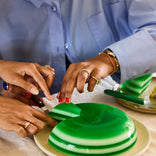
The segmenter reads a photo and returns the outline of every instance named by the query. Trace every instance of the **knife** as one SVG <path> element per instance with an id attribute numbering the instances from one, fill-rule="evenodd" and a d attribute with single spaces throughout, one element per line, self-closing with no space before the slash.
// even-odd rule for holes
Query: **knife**
<path id="1" fill-rule="evenodd" d="M 125 100 L 134 102 L 141 105 L 148 104 L 152 104 L 152 103 L 142 98 L 139 98 L 129 94 L 123 93 L 120 92 L 107 89 L 103 91 L 105 92 L 104 93 L 108 95 L 123 99 Z"/>
<path id="2" fill-rule="evenodd" d="M 35 102 L 33 103 L 36 103 L 38 107 L 42 109 L 47 115 L 49 112 L 48 108 L 46 106 L 40 98 L 41 97 L 39 97 L 36 95 L 31 95 L 31 99 Z"/>

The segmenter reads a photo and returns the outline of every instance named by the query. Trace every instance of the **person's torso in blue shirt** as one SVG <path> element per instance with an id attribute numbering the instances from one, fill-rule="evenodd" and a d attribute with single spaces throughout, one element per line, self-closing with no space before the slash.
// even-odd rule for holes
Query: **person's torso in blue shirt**
<path id="1" fill-rule="evenodd" d="M 51 91 L 51 93 L 59 91 L 66 69 L 65 62 L 65 54 L 66 54 L 71 63 L 87 60 L 95 56 L 106 47 L 114 42 L 126 37 L 132 33 L 130 28 L 127 25 L 127 9 L 126 11 L 127 3 L 122 0 L 1 0 L 0 3 L 0 59 L 30 62 L 36 62 L 42 65 L 48 64 L 55 69 L 56 75 Z"/>

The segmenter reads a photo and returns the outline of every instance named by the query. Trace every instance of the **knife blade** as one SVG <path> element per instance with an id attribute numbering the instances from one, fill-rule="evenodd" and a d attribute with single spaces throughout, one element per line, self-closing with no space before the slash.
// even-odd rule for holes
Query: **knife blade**
<path id="1" fill-rule="evenodd" d="M 36 105 L 40 108 L 47 114 L 49 113 L 49 111 L 47 107 L 43 102 L 40 97 L 39 97 L 36 95 L 32 95 L 31 98 L 34 102 L 36 104 L 38 104 Z"/>

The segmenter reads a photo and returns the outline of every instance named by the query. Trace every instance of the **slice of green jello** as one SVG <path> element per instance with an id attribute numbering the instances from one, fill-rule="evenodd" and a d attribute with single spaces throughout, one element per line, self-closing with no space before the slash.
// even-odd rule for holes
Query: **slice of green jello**
<path id="1" fill-rule="evenodd" d="M 80 116 L 64 120 L 57 124 L 50 134 L 48 142 L 51 146 L 55 146 L 67 151 L 77 154 L 93 154 L 97 155 L 102 154 L 107 154 L 118 153 L 127 149 L 133 146 L 137 138 L 137 134 L 135 126 L 132 120 L 122 111 L 114 107 L 108 105 L 95 103 L 83 103 L 75 105 L 82 110 Z"/>
<path id="2" fill-rule="evenodd" d="M 75 117 L 79 116 L 81 111 L 81 109 L 74 104 L 72 103 L 63 103 L 59 104 L 52 109 L 48 114 L 48 115 L 57 120 L 64 120 L 68 118 Z"/>
<path id="3" fill-rule="evenodd" d="M 152 79 L 152 74 L 148 74 L 134 79 L 128 80 L 122 83 L 121 85 L 121 89 L 125 91 L 125 92 L 135 96 L 140 96 L 149 86 Z"/>

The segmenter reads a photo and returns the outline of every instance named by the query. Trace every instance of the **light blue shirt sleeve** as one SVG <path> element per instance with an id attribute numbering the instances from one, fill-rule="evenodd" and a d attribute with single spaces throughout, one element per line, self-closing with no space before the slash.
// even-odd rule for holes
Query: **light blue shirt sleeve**
<path id="1" fill-rule="evenodd" d="M 110 45 L 109 48 L 113 51 L 114 51 L 118 59 L 120 65 L 121 73 L 121 82 L 125 81 L 125 80 L 133 78 L 137 76 L 155 72 L 156 70 L 156 17 L 156 1 L 141 1 L 133 0 L 129 5 L 127 4 L 128 11 L 128 15 L 127 18 L 129 26 L 132 31 L 131 35 L 117 42 Z"/>
<path id="2" fill-rule="evenodd" d="M 0 59 L 27 62 L 35 62 L 44 65 L 48 64 L 55 69 L 56 74 L 53 85 L 50 90 L 52 94 L 59 91 L 66 71 L 66 65 L 65 54 L 72 63 L 80 62 L 95 57 L 100 52 L 109 47 L 115 53 L 120 64 L 121 72 L 121 82 L 140 75 L 156 72 L 156 1 L 154 0 L 146 1 L 148 0 L 0 0 Z"/>

